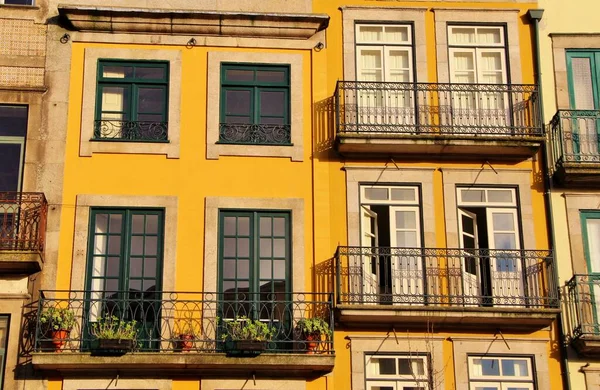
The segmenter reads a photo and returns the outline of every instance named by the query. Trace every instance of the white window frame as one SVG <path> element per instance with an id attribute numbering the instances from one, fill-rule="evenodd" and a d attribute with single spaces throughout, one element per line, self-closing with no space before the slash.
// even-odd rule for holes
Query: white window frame
<path id="1" fill-rule="evenodd" d="M 488 207 L 517 207 L 516 194 L 516 189 L 508 187 L 467 187 L 457 186 L 457 203 L 458 207 L 467 207 L 471 206 Z M 486 200 L 481 202 L 463 201 L 463 190 L 481 190 L 485 192 Z M 511 198 L 513 199 L 509 202 L 489 202 L 489 193 L 498 190 L 507 191 L 511 191 L 512 195 Z"/>
<path id="2" fill-rule="evenodd" d="M 469 390 L 476 390 L 477 387 L 486 386 L 497 386 L 498 389 L 503 390 L 515 386 L 527 388 L 533 390 L 534 388 L 533 362 L 531 357 L 525 356 L 468 356 L 469 386 Z M 524 376 L 508 376 L 502 375 L 502 360 L 521 360 L 527 362 L 528 375 Z M 500 375 L 474 375 L 473 364 L 476 359 L 498 360 Z"/>
<path id="3" fill-rule="evenodd" d="M 364 354 L 365 367 L 364 371 L 365 375 L 366 389 L 370 390 L 372 386 L 390 386 L 397 390 L 401 390 L 406 386 L 414 387 L 418 386 L 424 389 L 429 389 L 429 360 L 427 355 L 419 354 L 403 353 L 405 354 Z M 374 373 L 374 365 L 370 364 L 373 358 L 379 358 L 394 359 L 396 368 L 398 367 L 397 363 L 399 359 L 421 360 L 423 363 L 423 375 L 419 377 L 416 375 L 405 375 L 399 374 L 385 375 Z"/>

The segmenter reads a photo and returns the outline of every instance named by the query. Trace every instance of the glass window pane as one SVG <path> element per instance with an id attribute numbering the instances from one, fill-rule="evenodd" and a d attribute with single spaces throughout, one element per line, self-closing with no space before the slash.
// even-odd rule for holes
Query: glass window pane
<path id="1" fill-rule="evenodd" d="M 514 231 L 514 213 L 509 213 L 493 212 L 493 227 L 495 231 Z"/>
<path id="2" fill-rule="evenodd" d="M 27 130 L 27 124 L 28 110 L 26 106 L 22 106 L 0 105 L 0 136 L 6 136 L 25 137 Z"/>
<path id="3" fill-rule="evenodd" d="M 223 276 L 221 277 L 229 279 L 235 278 L 236 274 L 236 261 L 234 260 L 224 260 L 223 263 Z"/>
<path id="4" fill-rule="evenodd" d="M 260 91 L 260 116 L 284 116 L 285 114 L 286 92 L 282 91 Z"/>
<path id="5" fill-rule="evenodd" d="M 110 217 L 109 233 L 113 233 L 120 234 L 122 229 L 122 215 L 118 214 L 111 214 Z"/>
<path id="6" fill-rule="evenodd" d="M 132 237 L 131 238 L 131 246 L 130 251 L 131 255 L 143 255 L 143 245 L 144 237 L 142 236 L 134 236 Z"/>
<path id="7" fill-rule="evenodd" d="M 469 27 L 453 27 L 449 30 L 451 31 L 449 38 L 450 44 L 475 44 L 475 28 Z"/>
<path id="8" fill-rule="evenodd" d="M 417 236 L 416 232 L 412 231 L 399 231 L 397 232 L 396 233 L 396 245 L 399 247 L 408 247 L 413 248 L 418 246 L 417 243 Z"/>
<path id="9" fill-rule="evenodd" d="M 110 257 L 107 259 L 106 266 L 106 272 L 105 276 L 110 277 L 118 277 L 120 272 L 120 258 L 118 257 Z"/>
<path id="10" fill-rule="evenodd" d="M 404 211 L 395 211 L 396 227 L 400 229 L 416 229 L 416 211 L 402 210 Z"/>
<path id="11" fill-rule="evenodd" d="M 249 115 L 251 112 L 251 92 L 247 90 L 225 90 L 225 95 L 226 115 Z"/>
<path id="12" fill-rule="evenodd" d="M 286 253 L 286 240 L 284 239 L 274 239 L 273 242 L 273 257 L 277 258 L 281 258 L 285 257 Z"/>
<path id="13" fill-rule="evenodd" d="M 146 215 L 146 224 L 145 228 L 146 230 L 146 234 L 158 234 L 158 219 L 159 221 L 158 215 Z"/>
<path id="14" fill-rule="evenodd" d="M 136 67 L 135 72 L 135 77 L 139 79 L 165 79 L 165 68 L 161 67 Z"/>
<path id="15" fill-rule="evenodd" d="M 260 229 L 260 236 L 262 237 L 267 236 L 271 236 L 272 232 L 272 229 L 271 224 L 272 218 L 270 217 L 260 217 L 260 221 L 259 223 Z"/>
<path id="16" fill-rule="evenodd" d="M 238 229 L 237 234 L 243 236 L 248 236 L 250 233 L 250 218 L 248 217 L 239 217 L 238 220 Z"/>
<path id="17" fill-rule="evenodd" d="M 236 255 L 236 239 L 234 238 L 224 238 L 224 246 L 223 250 L 224 252 L 223 256 L 226 257 L 235 257 Z"/>
<path id="18" fill-rule="evenodd" d="M 513 202 L 513 191 L 508 189 L 504 190 L 499 190 L 494 189 L 492 190 L 488 190 L 488 192 L 489 202 L 502 203 L 508 203 L 512 204 Z"/>
<path id="19" fill-rule="evenodd" d="M 250 242 L 248 238 L 238 238 L 237 243 L 237 257 L 249 257 L 250 253 Z"/>
<path id="20" fill-rule="evenodd" d="M 516 249 L 516 239 L 514 233 L 494 233 L 494 237 L 495 245 L 494 249 L 500 250 L 505 249 Z"/>
<path id="21" fill-rule="evenodd" d="M 19 190 L 20 169 L 21 163 L 21 145 L 19 144 L 0 143 L 0 192 L 5 191 L 15 191 Z"/>
<path id="22" fill-rule="evenodd" d="M 227 81 L 246 82 L 250 82 L 254 81 L 254 70 L 230 69 L 225 70 L 225 76 Z"/>
<path id="23" fill-rule="evenodd" d="M 377 374 L 382 375 L 396 375 L 396 359 L 392 358 L 374 358 L 374 363 L 377 368 Z"/>
<path id="24" fill-rule="evenodd" d="M 249 266 L 249 260 L 248 260 L 242 259 L 244 260 L 238 260 L 237 263 L 237 278 L 240 279 L 247 279 L 250 277 Z"/>
<path id="25" fill-rule="evenodd" d="M 92 267 L 93 267 L 92 272 L 92 276 L 95 277 L 100 277 L 105 276 L 106 257 L 94 257 Z"/>
<path id="26" fill-rule="evenodd" d="M 224 225 L 223 230 L 225 235 L 229 235 L 229 236 L 237 234 L 236 233 L 236 218 L 234 217 L 224 217 Z"/>
<path id="27" fill-rule="evenodd" d="M 365 198 L 368 200 L 387 200 L 388 198 L 388 189 L 386 188 L 380 188 L 374 187 L 376 188 L 365 188 Z"/>
<path id="28" fill-rule="evenodd" d="M 500 376 L 500 365 L 498 359 L 476 359 L 473 361 L 474 365 L 479 366 L 481 371 L 480 370 L 482 376 Z"/>
<path id="29" fill-rule="evenodd" d="M 260 260 L 260 279 L 269 279 L 273 278 L 272 269 L 272 262 L 269 260 Z"/>
<path id="30" fill-rule="evenodd" d="M 282 83 L 286 82 L 286 72 L 282 71 L 270 70 L 259 70 L 257 73 L 257 81 L 261 82 L 278 83 Z"/>
<path id="31" fill-rule="evenodd" d="M 526 360 L 516 359 L 503 359 L 502 362 L 502 376 L 516 376 L 520 377 L 529 376 L 528 368 Z"/>
<path id="32" fill-rule="evenodd" d="M 358 30 L 357 39 L 358 42 L 377 42 L 383 39 L 383 26 L 377 26 L 361 25 L 363 26 L 358 26 Z"/>
<path id="33" fill-rule="evenodd" d="M 116 78 L 120 79 L 133 77 L 133 67 L 129 66 L 109 65 L 102 65 L 102 77 L 111 78 Z"/>
<path id="34" fill-rule="evenodd" d="M 132 218 L 132 233 L 135 234 L 143 234 L 144 232 L 144 215 L 133 215 Z"/>
<path id="35" fill-rule="evenodd" d="M 158 246 L 158 242 L 157 237 L 149 236 L 151 237 L 146 236 L 148 237 L 145 237 L 145 247 L 144 254 L 147 256 L 152 256 L 157 255 Z"/>
<path id="36" fill-rule="evenodd" d="M 384 39 L 386 42 L 393 43 L 409 43 L 409 26 L 386 26 L 385 28 Z"/>
<path id="37" fill-rule="evenodd" d="M 284 260 L 274 260 L 273 263 L 273 279 L 285 279 L 286 275 L 286 261 Z"/>
<path id="38" fill-rule="evenodd" d="M 414 189 L 398 188 L 391 188 L 391 200 L 404 201 L 416 201 L 416 192 Z"/>
<path id="39" fill-rule="evenodd" d="M 114 87 L 102 86 L 102 101 L 101 105 L 102 109 L 102 119 L 126 119 L 120 114 L 127 109 L 129 98 L 128 89 L 124 87 Z M 110 116 L 109 112 L 115 112 L 118 114 Z"/>
<path id="40" fill-rule="evenodd" d="M 273 236 L 278 237 L 283 237 L 286 235 L 285 222 L 286 219 L 281 217 L 277 217 L 273 218 L 273 226 L 274 224 L 273 231 Z"/>
<path id="41" fill-rule="evenodd" d="M 138 278 L 142 277 L 143 273 L 143 259 L 134 257 L 130 259 L 130 277 Z"/>
<path id="42" fill-rule="evenodd" d="M 95 233 L 107 233 L 108 221 L 108 214 L 96 214 L 95 221 Z"/>
<path id="43" fill-rule="evenodd" d="M 484 202 L 486 201 L 485 190 L 467 189 L 461 189 L 461 198 L 462 202 Z"/>
<path id="44" fill-rule="evenodd" d="M 272 240 L 269 238 L 261 238 L 260 241 L 260 251 L 259 255 L 261 258 L 270 257 L 272 256 Z"/>
<path id="45" fill-rule="evenodd" d="M 420 376 L 424 375 L 424 367 L 423 360 L 419 359 L 398 359 L 399 374 L 403 375 Z"/>
<path id="46" fill-rule="evenodd" d="M 588 252 L 591 269 L 590 271 L 595 273 L 600 271 L 600 219 L 592 218 L 586 218 L 585 222 L 585 226 L 587 238 L 587 252 Z"/>
<path id="47" fill-rule="evenodd" d="M 109 236 L 108 239 L 108 254 L 120 254 L 121 252 L 121 237 L 119 236 Z"/>
<path id="48" fill-rule="evenodd" d="M 142 282 L 142 280 L 136 279 L 130 279 L 129 282 L 129 290 L 136 291 L 143 291 Z"/>
<path id="49" fill-rule="evenodd" d="M 502 44 L 502 40 L 501 29 L 497 28 L 477 28 L 477 43 L 487 45 Z"/>
<path id="50" fill-rule="evenodd" d="M 144 258 L 144 277 L 147 278 L 156 278 L 157 264 L 157 259 L 152 257 L 148 258 Z"/>
<path id="51" fill-rule="evenodd" d="M 96 235 L 94 238 L 94 243 L 93 254 L 98 255 L 102 255 L 106 254 L 107 236 L 101 235 Z"/>
<path id="52" fill-rule="evenodd" d="M 158 113 L 164 110 L 165 104 L 165 90 L 161 88 L 139 88 L 138 93 L 138 112 L 145 112 Z"/>

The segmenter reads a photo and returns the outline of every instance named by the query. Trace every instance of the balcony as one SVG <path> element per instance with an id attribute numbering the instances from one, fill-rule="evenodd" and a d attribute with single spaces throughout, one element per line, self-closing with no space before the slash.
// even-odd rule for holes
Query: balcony
<path id="1" fill-rule="evenodd" d="M 594 110 L 559 110 L 554 116 L 550 123 L 551 155 L 551 161 L 555 179 L 557 183 L 567 186 L 580 187 L 600 186 L 600 111 Z"/>
<path id="2" fill-rule="evenodd" d="M 48 205 L 43 193 L 0 192 L 0 272 L 7 274 L 32 274 L 42 269 L 47 212 Z"/>
<path id="3" fill-rule="evenodd" d="M 297 326 L 302 319 L 319 317 L 333 329 L 332 294 L 300 293 L 209 293 L 146 291 L 105 292 L 101 291 L 44 291 L 40 299 L 35 330 L 33 365 L 36 369 L 66 372 L 91 372 L 117 368 L 121 372 L 139 373 L 160 370 L 172 373 L 197 375 L 199 368 L 206 375 L 246 375 L 250 372 L 289 377 L 317 377 L 332 370 L 335 360 L 332 337 L 323 335 L 320 339 L 309 341 Z M 94 327 L 100 326 L 104 320 L 113 316 L 118 320 L 135 321 L 136 333 L 133 350 L 117 355 L 99 349 L 97 338 L 93 335 Z M 257 320 L 271 329 L 273 334 L 263 346 L 264 350 L 260 353 L 232 350 L 230 344 L 223 337 L 229 324 L 237 319 L 243 321 Z M 59 353 L 55 353 L 52 331 L 43 319 L 49 308 L 68 308 L 75 318 L 75 324 L 68 335 Z"/>
<path id="4" fill-rule="evenodd" d="M 514 330 L 535 330 L 550 325 L 559 311 L 559 301 L 552 252 L 544 250 L 511 250 L 424 248 L 354 247 L 338 247 L 336 256 L 337 300 L 337 320 L 350 325 L 383 324 L 398 324 L 418 327 L 433 324 L 436 328 L 459 329 L 483 326 Z"/>
<path id="5" fill-rule="evenodd" d="M 425 154 L 435 158 L 448 157 L 465 159 L 498 158 L 509 160 L 518 160 L 531 157 L 538 151 L 544 141 L 544 134 L 539 115 L 539 103 L 537 87 L 533 85 L 409 83 L 338 81 L 335 93 L 335 102 L 337 133 L 336 142 L 338 151 L 341 155 L 421 157 Z"/>
<path id="6" fill-rule="evenodd" d="M 567 297 L 564 303 L 565 307 L 564 312 L 564 319 L 567 336 L 571 344 L 580 355 L 600 357 L 600 324 L 599 320 L 600 300 L 600 277 L 593 275 L 574 275 L 566 284 L 566 291 Z"/>

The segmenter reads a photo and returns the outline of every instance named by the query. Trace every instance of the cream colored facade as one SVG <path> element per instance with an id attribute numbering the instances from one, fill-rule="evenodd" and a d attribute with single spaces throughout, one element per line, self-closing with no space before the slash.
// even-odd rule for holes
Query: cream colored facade
<path id="1" fill-rule="evenodd" d="M 585 238 L 586 227 L 583 213 L 592 213 L 600 207 L 600 193 L 592 180 L 586 182 L 567 182 L 555 180 L 551 189 L 553 224 L 559 279 L 565 299 L 562 321 L 566 336 L 568 367 L 571 389 L 597 389 L 600 379 L 600 355 L 592 349 L 589 354 L 578 347 L 579 339 L 590 345 L 595 337 L 593 332 L 589 332 L 589 327 L 598 322 L 595 316 L 590 316 L 589 308 L 594 299 L 590 292 L 594 283 L 590 277 L 595 272 L 590 267 L 588 245 Z M 600 11 L 600 6 L 594 1 L 580 1 L 575 8 L 560 2 L 541 0 L 539 6 L 544 12 L 540 25 L 540 49 L 545 121 L 549 123 L 558 110 L 582 109 L 581 105 L 573 100 L 573 79 L 570 75 L 568 59 L 569 53 L 590 53 L 600 49 L 600 30 L 593 14 Z M 586 174 L 577 171 L 577 164 L 582 168 L 589 164 L 591 169 L 586 177 L 592 177 L 598 174 L 593 167 L 593 160 L 586 161 L 582 159 L 579 163 L 574 159 L 575 168 L 570 171 L 565 167 L 565 175 L 575 177 Z M 556 176 L 561 168 L 554 164 L 560 153 L 552 153 L 552 140 L 558 139 L 555 132 L 549 144 L 550 156 L 549 163 Z M 570 119 L 564 119 L 561 124 L 563 134 L 573 130 Z M 587 240 L 591 242 L 597 239 L 590 230 Z M 576 329 L 581 326 L 583 335 L 577 336 Z M 580 80 L 585 80 L 587 76 L 582 72 Z M 566 140 L 564 145 L 568 148 L 571 140 Z M 550 123 L 547 129 L 552 130 Z"/>

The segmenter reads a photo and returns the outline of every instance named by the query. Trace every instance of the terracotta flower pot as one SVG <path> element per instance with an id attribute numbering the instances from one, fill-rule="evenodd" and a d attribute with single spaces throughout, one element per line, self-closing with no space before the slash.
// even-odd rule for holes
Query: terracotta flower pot
<path id="1" fill-rule="evenodd" d="M 306 346 L 307 354 L 315 354 L 318 349 L 320 338 L 320 334 L 309 334 L 305 336 L 306 342 Z"/>
<path id="2" fill-rule="evenodd" d="M 180 349 L 183 351 L 189 351 L 192 349 L 194 341 L 194 336 L 190 334 L 183 334 L 179 335 L 179 339 L 180 337 L 179 343 Z"/>
<path id="3" fill-rule="evenodd" d="M 59 330 L 52 330 L 51 334 L 52 340 L 52 344 L 55 352 L 60 353 L 66 342 L 69 337 L 70 331 L 61 329 Z"/>

